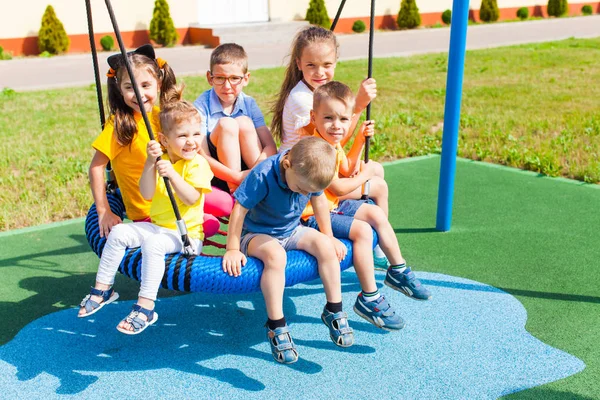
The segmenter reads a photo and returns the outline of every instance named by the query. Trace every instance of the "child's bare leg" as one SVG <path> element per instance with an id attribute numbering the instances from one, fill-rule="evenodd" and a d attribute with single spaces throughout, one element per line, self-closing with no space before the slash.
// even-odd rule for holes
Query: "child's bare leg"
<path id="1" fill-rule="evenodd" d="M 239 126 L 236 119 L 225 117 L 220 119 L 211 133 L 209 138 L 217 149 L 217 154 L 220 162 L 224 165 L 235 171 L 241 171 L 241 157 L 239 141 Z M 229 187 L 232 192 L 236 189 L 238 185 L 227 181 Z"/>
<path id="2" fill-rule="evenodd" d="M 248 255 L 260 259 L 264 265 L 264 269 L 261 278 L 261 288 L 265 301 L 268 318 L 274 321 L 284 318 L 283 309 L 283 299 L 285 284 L 285 270 L 287 259 L 286 253 L 282 246 L 274 239 L 267 235 L 258 235 L 251 240 L 248 246 Z"/>
<path id="3" fill-rule="evenodd" d="M 312 229 L 308 229 L 298 241 L 297 249 L 306 251 L 317 259 L 319 274 L 323 284 L 326 296 L 328 302 L 333 303 L 339 303 L 342 301 L 341 290 L 341 284 L 340 265 L 333 247 L 332 241 L 319 231 Z"/>
<path id="4" fill-rule="evenodd" d="M 249 168 L 253 168 L 262 152 L 263 148 L 253 122 L 249 117 L 242 116 L 235 119 L 239 126 L 239 145 L 242 159 Z"/>
<path id="5" fill-rule="evenodd" d="M 391 265 L 398 265 L 406 262 L 405 261 L 401 253 L 396 235 L 393 229 L 382 209 L 378 206 L 370 204 L 363 204 L 358 210 L 355 215 L 355 219 L 361 220 L 366 222 L 376 230 L 379 238 L 379 244 L 389 261 Z"/>
<path id="6" fill-rule="evenodd" d="M 364 221 L 356 219 L 352 223 L 349 238 L 353 243 L 353 262 L 361 287 L 362 291 L 369 293 L 377 291 L 377 287 L 374 274 L 374 263 L 372 249 L 373 236 L 371 226 Z"/>

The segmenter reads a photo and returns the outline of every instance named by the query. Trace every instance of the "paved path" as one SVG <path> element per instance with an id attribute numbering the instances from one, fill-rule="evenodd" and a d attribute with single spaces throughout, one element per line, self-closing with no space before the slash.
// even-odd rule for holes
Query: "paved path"
<path id="1" fill-rule="evenodd" d="M 587 38 L 600 36 L 600 15 L 594 16 L 540 20 L 524 22 L 500 23 L 485 25 L 475 25 L 468 28 L 467 49 L 477 49 L 525 43 L 560 40 L 572 37 Z M 55 57 L 48 59 L 33 57 L 0 62 L 0 89 L 7 87 L 20 91 L 86 85 L 93 83 L 93 72 L 90 54 L 80 54 Z M 444 52 L 448 50 L 450 30 L 444 28 L 407 31 L 377 32 L 374 41 L 374 57 L 408 56 L 415 54 Z M 204 74 L 208 66 L 211 49 L 204 48 L 200 46 L 183 46 L 169 49 L 157 49 L 157 54 L 167 60 L 179 76 L 198 74 Z M 289 53 L 289 44 L 246 47 L 249 57 L 249 63 L 252 69 L 280 66 L 284 64 Z M 368 34 L 339 35 L 341 60 L 367 58 Z M 106 68 L 106 58 L 110 53 L 100 53 L 99 58 L 102 74 Z"/>

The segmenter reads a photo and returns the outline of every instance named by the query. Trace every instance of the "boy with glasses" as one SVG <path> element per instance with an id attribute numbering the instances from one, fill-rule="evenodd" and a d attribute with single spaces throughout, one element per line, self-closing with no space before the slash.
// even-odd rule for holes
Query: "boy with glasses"
<path id="1" fill-rule="evenodd" d="M 213 87 L 199 96 L 194 103 L 201 115 L 201 131 L 206 135 L 201 150 L 202 154 L 207 160 L 215 176 L 212 185 L 232 194 L 240 184 L 251 168 L 278 151 L 269 129 L 265 123 L 263 115 L 254 99 L 242 92 L 243 88 L 248 85 L 250 74 L 248 70 L 247 54 L 241 46 L 233 43 L 227 43 L 219 46 L 211 53 L 210 69 L 207 73 L 207 81 Z"/>

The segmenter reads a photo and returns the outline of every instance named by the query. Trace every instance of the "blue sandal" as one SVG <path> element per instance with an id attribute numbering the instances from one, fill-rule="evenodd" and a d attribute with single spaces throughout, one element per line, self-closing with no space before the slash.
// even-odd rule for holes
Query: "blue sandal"
<path id="1" fill-rule="evenodd" d="M 158 319 L 158 314 L 153 310 L 149 310 L 144 308 L 137 304 L 134 304 L 130 313 L 123 321 L 131 325 L 134 330 L 127 330 L 117 326 L 117 330 L 125 334 L 130 335 L 136 335 L 144 331 L 148 327 L 155 323 Z M 147 321 L 139 317 L 139 314 L 143 314 L 147 317 Z"/>
<path id="2" fill-rule="evenodd" d="M 283 327 L 280 327 L 272 330 L 266 325 L 267 339 L 268 339 L 273 357 L 278 362 L 284 364 L 290 364 L 295 363 L 298 359 L 298 353 L 295 345 L 289 331 L 287 324 Z"/>
<path id="3" fill-rule="evenodd" d="M 118 293 L 114 292 L 114 289 L 112 288 L 106 290 L 102 290 L 91 287 L 90 294 L 86 295 L 80 304 L 80 308 L 85 308 L 86 313 L 77 316 L 80 318 L 86 317 L 95 313 L 101 309 L 104 306 L 118 299 L 119 297 Z M 102 297 L 102 301 L 99 303 L 91 299 L 91 295 Z"/>
<path id="4" fill-rule="evenodd" d="M 337 346 L 344 347 L 348 347 L 352 346 L 354 342 L 353 329 L 349 325 L 347 315 L 344 311 L 333 313 L 324 308 L 321 318 L 323 322 L 329 329 L 331 339 Z"/>

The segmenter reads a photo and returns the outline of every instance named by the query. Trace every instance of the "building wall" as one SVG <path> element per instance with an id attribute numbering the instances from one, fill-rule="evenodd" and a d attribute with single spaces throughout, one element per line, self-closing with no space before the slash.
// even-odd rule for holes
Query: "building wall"
<path id="1" fill-rule="evenodd" d="M 37 35 L 46 6 L 51 4 L 71 39 L 70 52 L 80 52 L 89 51 L 85 0 L 20 0 L 25 6 L 18 7 L 13 4 L 4 9 L 3 22 L 0 26 L 0 46 L 16 55 L 28 54 L 37 54 Z M 147 30 L 152 16 L 154 0 L 112 0 L 112 5 L 126 46 L 132 47 L 149 41 Z M 202 2 L 222 0 L 169 0 L 170 11 L 180 37 L 179 43 L 193 43 L 197 36 L 190 25 L 197 22 Z M 267 0 L 269 4 L 269 14 L 272 21 L 303 20 L 310 0 Z M 370 3 L 366 0 L 346 0 L 336 32 L 350 32 L 353 22 L 358 19 L 368 22 Z M 514 19 L 518 8 L 524 6 L 530 7 L 530 15 L 546 16 L 546 0 L 497 0 L 500 11 L 500 19 Z M 400 5 L 400 0 L 376 0 L 375 23 L 377 28 L 396 29 L 395 21 Z M 452 0 L 417 0 L 423 26 L 441 22 L 441 12 L 452 7 Z M 96 41 L 105 34 L 112 34 L 113 31 L 104 0 L 91 0 Z M 582 4 L 591 4 L 596 13 L 600 12 L 600 2 L 570 4 L 570 14 L 579 14 Z M 330 18 L 334 18 L 342 0 L 325 0 Z M 477 20 L 481 0 L 472 0 L 470 18 Z"/>

